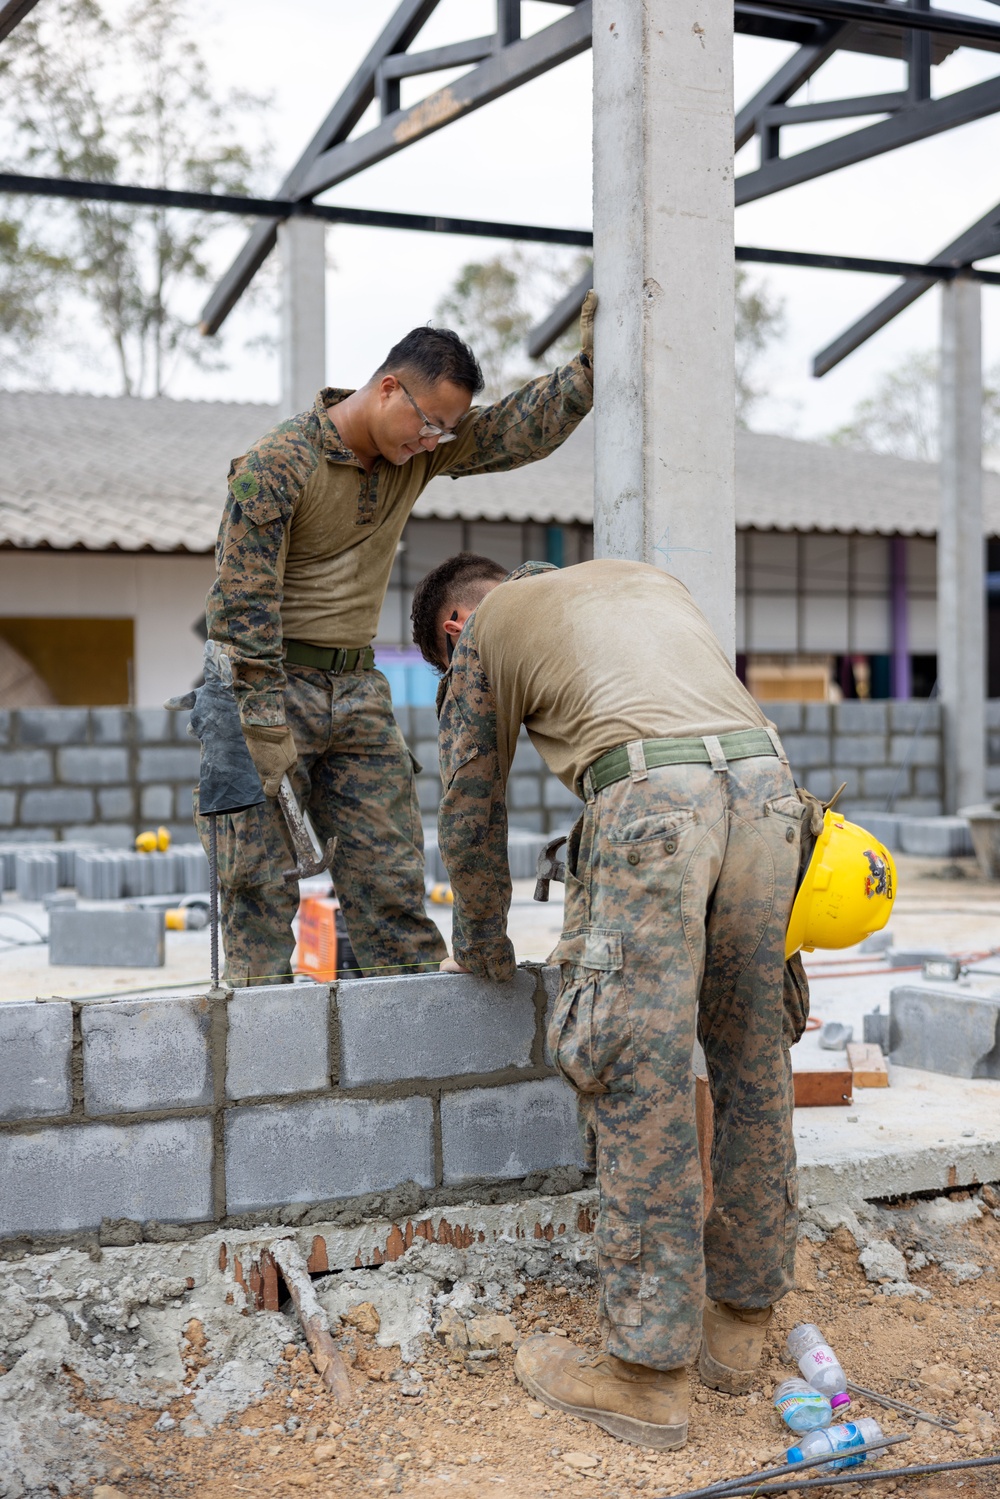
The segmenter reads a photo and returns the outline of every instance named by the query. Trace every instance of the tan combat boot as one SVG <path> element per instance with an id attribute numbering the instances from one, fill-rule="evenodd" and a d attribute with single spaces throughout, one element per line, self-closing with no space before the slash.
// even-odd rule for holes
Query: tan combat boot
<path id="1" fill-rule="evenodd" d="M 549 1335 L 535 1335 L 521 1344 L 515 1359 L 515 1375 L 530 1394 L 551 1407 L 592 1422 L 619 1439 L 659 1450 L 672 1450 L 683 1446 L 688 1435 L 688 1378 L 686 1368 L 664 1371 L 626 1362 L 606 1352 L 587 1354 L 566 1339 Z"/>
<path id="2" fill-rule="evenodd" d="M 773 1308 L 739 1310 L 726 1303 L 706 1299 L 703 1317 L 703 1337 L 699 1361 L 699 1372 L 703 1382 L 712 1388 L 730 1394 L 745 1394 L 750 1390 L 761 1359 L 767 1330 L 773 1315 Z"/>

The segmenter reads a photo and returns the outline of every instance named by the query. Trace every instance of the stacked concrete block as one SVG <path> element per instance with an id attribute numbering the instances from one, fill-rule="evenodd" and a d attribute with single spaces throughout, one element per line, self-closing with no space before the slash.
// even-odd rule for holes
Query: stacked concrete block
<path id="1" fill-rule="evenodd" d="M 24 900 L 41 901 L 45 895 L 52 893 L 59 887 L 59 862 L 55 853 L 41 852 L 25 852 L 16 854 L 15 867 L 15 888 L 19 897 Z"/>
<path id="2" fill-rule="evenodd" d="M 478 1179 L 511 1179 L 559 1165 L 583 1165 L 575 1097 L 559 1078 L 546 1078 L 494 1088 L 483 1088 L 446 1093 L 441 1100 L 441 1119 L 444 1183 L 451 1186 Z"/>
<path id="3" fill-rule="evenodd" d="M 228 1006 L 226 1097 L 236 1100 L 311 1092 L 330 1086 L 330 999 L 328 986 L 318 983 L 252 987 L 234 992 Z"/>
<path id="4" fill-rule="evenodd" d="M 897 1065 L 942 1073 L 958 1077 L 1000 1079 L 1000 997 L 975 994 L 952 987 L 939 990 L 913 985 L 892 989 L 890 997 L 890 1060 Z"/>
<path id="5" fill-rule="evenodd" d="M 899 818 L 898 838 L 900 851 L 908 854 L 939 858 L 949 858 L 971 856 L 974 852 L 969 824 L 965 818 L 957 816 L 917 817 Z"/>
<path id="6" fill-rule="evenodd" d="M 210 1007 L 206 998 L 163 998 L 86 1004 L 82 1009 L 84 1111 L 89 1115 L 124 1114 L 211 1104 L 215 1095 L 210 1053 Z"/>
<path id="7" fill-rule="evenodd" d="M 145 968 L 163 967 L 165 959 L 163 910 L 105 908 L 53 907 L 49 915 L 49 961 L 51 966 L 129 967 Z"/>
<path id="8" fill-rule="evenodd" d="M 0 1005 L 0 1120 L 9 1121 L 69 1114 L 71 1106 L 71 1062 L 73 1035 L 72 1007 L 69 1003 L 7 1002 Z"/>

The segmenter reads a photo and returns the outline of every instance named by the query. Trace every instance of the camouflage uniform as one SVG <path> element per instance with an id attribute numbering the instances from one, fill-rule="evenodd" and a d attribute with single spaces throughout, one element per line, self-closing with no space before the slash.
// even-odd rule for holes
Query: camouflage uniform
<path id="1" fill-rule="evenodd" d="M 801 965 L 785 970 L 784 936 L 795 888 L 806 807 L 798 800 L 786 762 L 777 755 L 726 761 L 716 741 L 705 740 L 717 763 L 645 767 L 634 752 L 631 776 L 594 794 L 584 777 L 585 806 L 567 847 L 564 934 L 551 958 L 562 967 L 560 992 L 549 1023 L 548 1042 L 557 1067 L 579 1095 L 586 1148 L 597 1171 L 600 1205 L 596 1233 L 601 1281 L 601 1312 L 610 1352 L 629 1362 L 670 1370 L 691 1361 L 699 1347 L 706 1280 L 708 1296 L 745 1308 L 767 1307 L 792 1288 L 796 1231 L 796 1183 L 789 1046 L 804 1028 L 808 1002 Z M 455 892 L 454 956 L 474 973 L 507 980 L 515 967 L 505 925 L 510 896 L 503 779 L 498 770 L 496 701 L 476 649 L 474 613 L 463 632 L 439 697 L 441 766 L 445 789 L 438 836 Z M 704 1225 L 691 1063 L 695 1032 L 704 1047 L 716 1118 L 712 1164 L 714 1205 Z"/>
<path id="2" fill-rule="evenodd" d="M 414 788 L 412 760 L 393 718 L 388 685 L 380 673 L 360 669 L 342 674 L 285 664 L 285 642 L 291 638 L 322 648 L 362 649 L 374 638 L 400 535 L 413 505 L 431 478 L 510 470 L 551 453 L 577 425 L 593 403 L 590 359 L 585 354 L 484 409 L 473 408 L 458 425 L 456 440 L 396 466 L 378 459 L 370 475 L 341 441 L 333 419 L 348 390 L 321 390 L 313 409 L 279 425 L 233 465 L 216 552 L 218 575 L 207 602 L 208 632 L 229 654 L 243 723 L 291 726 L 301 757 L 293 781 L 322 839 L 335 833 L 339 841 L 333 874 L 355 953 L 363 967 L 434 967 L 446 953 L 437 928 L 424 911 L 422 834 Z M 222 820 L 220 866 L 227 981 L 232 984 L 288 978 L 292 945 L 289 927 L 298 896 L 277 877 L 294 863 L 279 810 L 273 801 L 264 808 Z"/>

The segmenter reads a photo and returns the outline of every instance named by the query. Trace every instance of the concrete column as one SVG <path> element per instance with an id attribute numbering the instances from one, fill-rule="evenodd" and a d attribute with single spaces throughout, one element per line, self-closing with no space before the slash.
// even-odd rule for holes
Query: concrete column
<path id="1" fill-rule="evenodd" d="M 594 204 L 595 286 L 600 299 L 595 331 L 595 555 L 639 559 L 674 573 L 689 587 L 732 659 L 735 651 L 733 81 L 733 14 L 731 0 L 696 0 L 690 5 L 652 0 L 594 0 Z"/>
<path id="2" fill-rule="evenodd" d="M 326 336 L 325 291 L 325 223 L 305 218 L 291 218 L 278 227 L 278 246 L 281 263 L 281 415 L 288 416 L 311 407 L 326 378 L 325 340 Z"/>
<path id="3" fill-rule="evenodd" d="M 978 283 L 959 278 L 942 286 L 941 411 L 941 497 L 938 542 L 938 677 L 944 727 L 945 795 L 947 812 L 982 801 L 985 794 L 985 549 L 983 533 L 981 449 L 982 364 L 981 345 L 981 290 Z"/>

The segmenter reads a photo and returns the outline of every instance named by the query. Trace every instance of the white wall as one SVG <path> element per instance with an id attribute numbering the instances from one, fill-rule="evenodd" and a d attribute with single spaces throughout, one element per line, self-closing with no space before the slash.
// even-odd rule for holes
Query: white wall
<path id="1" fill-rule="evenodd" d="M 159 707 L 167 697 L 186 690 L 201 671 L 202 643 L 191 627 L 204 612 L 206 595 L 214 577 L 214 559 L 211 555 L 73 553 L 0 551 L 0 615 L 9 616 L 132 617 L 135 631 L 134 700 L 137 707 Z"/>

